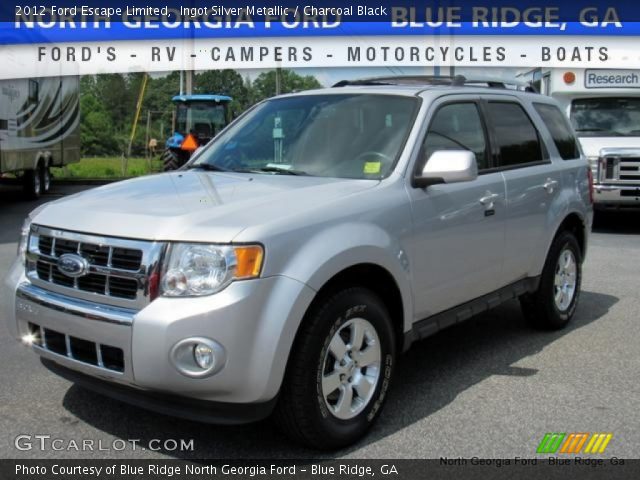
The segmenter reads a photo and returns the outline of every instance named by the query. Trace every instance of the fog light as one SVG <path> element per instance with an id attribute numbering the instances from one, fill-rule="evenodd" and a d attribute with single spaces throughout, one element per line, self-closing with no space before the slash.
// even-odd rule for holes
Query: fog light
<path id="1" fill-rule="evenodd" d="M 204 378 L 215 374 L 224 368 L 226 361 L 226 352 L 223 346 L 214 340 L 204 337 L 192 337 L 180 341 L 173 346 L 169 354 L 169 360 L 176 370 L 183 375 L 193 378 Z"/>
<path id="2" fill-rule="evenodd" d="M 199 367 L 203 369 L 208 369 L 212 367 L 214 363 L 215 359 L 213 350 L 208 345 L 202 344 L 197 344 L 194 348 L 194 358 Z"/>

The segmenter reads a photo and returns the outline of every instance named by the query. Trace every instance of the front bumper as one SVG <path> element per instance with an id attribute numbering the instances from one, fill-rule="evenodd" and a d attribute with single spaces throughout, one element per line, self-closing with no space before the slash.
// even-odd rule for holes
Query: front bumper
<path id="1" fill-rule="evenodd" d="M 640 186 L 603 185 L 597 183 L 594 187 L 594 202 L 597 206 L 608 207 L 625 207 L 640 208 Z"/>
<path id="2" fill-rule="evenodd" d="M 122 350 L 123 368 L 119 371 L 89 363 L 68 352 L 56 352 L 34 344 L 30 347 L 42 357 L 78 374 L 78 378 L 93 377 L 106 389 L 110 384 L 114 391 L 136 392 L 144 397 L 153 392 L 200 401 L 224 404 L 252 404 L 257 407 L 273 401 L 279 391 L 289 354 L 298 326 L 315 293 L 306 285 L 290 278 L 278 276 L 233 283 L 219 294 L 197 298 L 158 298 L 140 311 L 129 311 L 83 301 L 46 291 L 29 283 L 21 272 L 21 265 L 15 265 L 5 283 L 11 293 L 5 303 L 9 329 L 17 339 L 23 339 L 33 332 L 33 325 L 93 344 Z M 192 378 L 180 373 L 170 360 L 170 351 L 175 344 L 189 337 L 206 337 L 222 345 L 226 352 L 226 362 L 223 368 L 209 378 Z"/>
<path id="3" fill-rule="evenodd" d="M 267 402 L 251 403 L 246 404 L 202 401 L 175 395 L 150 392 L 112 383 L 65 367 L 53 361 L 42 358 L 42 363 L 48 370 L 70 381 L 102 395 L 136 406 L 163 414 L 193 421 L 224 425 L 235 425 L 258 421 L 268 417 L 276 405 L 277 397 Z"/>

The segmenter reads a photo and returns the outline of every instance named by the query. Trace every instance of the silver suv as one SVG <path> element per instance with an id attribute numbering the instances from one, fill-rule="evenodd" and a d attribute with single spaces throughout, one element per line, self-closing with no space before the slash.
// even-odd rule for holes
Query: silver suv
<path id="1" fill-rule="evenodd" d="M 398 355 L 414 342 L 508 300 L 519 298 L 526 318 L 535 326 L 552 329 L 564 328 L 576 310 L 592 213 L 589 169 L 569 125 L 553 99 L 493 82 L 470 82 L 460 78 L 382 78 L 340 83 L 333 88 L 278 97 L 262 102 L 236 120 L 179 171 L 139 178 L 91 190 L 38 207 L 24 224 L 18 258 L 5 283 L 10 294 L 4 303 L 11 333 L 35 351 L 50 370 L 73 381 L 113 397 L 157 411 L 206 422 L 237 423 L 259 420 L 273 414 L 278 424 L 297 441 L 319 448 L 340 448 L 360 438 L 379 415 L 392 382 Z"/>

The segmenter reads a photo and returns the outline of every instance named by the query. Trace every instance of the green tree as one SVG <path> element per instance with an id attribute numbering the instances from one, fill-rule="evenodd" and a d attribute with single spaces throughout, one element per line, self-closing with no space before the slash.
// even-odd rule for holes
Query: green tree
<path id="1" fill-rule="evenodd" d="M 95 76 L 95 86 L 94 91 L 96 99 L 100 101 L 109 115 L 113 131 L 120 134 L 127 132 L 130 126 L 130 120 L 135 109 L 136 96 L 137 92 L 132 94 L 128 84 L 124 76 L 120 74 L 104 74 Z"/>
<path id="2" fill-rule="evenodd" d="M 80 89 L 82 153 L 86 155 L 116 155 L 122 153 L 126 147 L 131 130 L 137 101 L 143 77 L 143 73 L 109 74 L 81 77 Z M 234 115 L 238 115 L 258 101 L 276 94 L 276 70 L 262 73 L 253 83 L 248 76 L 244 78 L 236 70 L 212 70 L 196 74 L 194 80 L 194 93 L 226 94 L 233 98 L 230 108 Z M 147 112 L 151 112 L 150 136 L 156 138 L 162 144 L 170 132 L 174 108 L 172 98 L 179 93 L 179 72 L 172 72 L 166 75 L 148 79 L 141 113 L 134 143 L 134 151 L 138 154 L 144 151 L 146 140 L 146 126 Z M 286 93 L 322 87 L 314 76 L 301 76 L 290 70 L 282 69 L 278 71 L 280 79 L 280 93 Z"/>
<path id="3" fill-rule="evenodd" d="M 322 88 L 322 86 L 316 78 L 312 76 L 300 76 L 291 70 L 279 69 L 278 72 L 280 83 L 280 93 L 288 93 L 312 89 Z M 271 71 L 260 74 L 253 83 L 253 87 L 255 95 L 255 101 L 259 101 L 266 98 L 276 95 L 276 70 Z"/>
<path id="4" fill-rule="evenodd" d="M 80 101 L 81 115 L 81 126 L 80 130 L 81 142 L 81 150 L 83 155 L 92 155 L 96 156 L 105 155 L 111 155 L 117 153 L 117 142 L 115 138 L 109 114 L 105 108 L 103 102 L 98 100 L 92 93 L 84 93 L 81 97 Z"/>
<path id="5" fill-rule="evenodd" d="M 247 85 L 244 81 L 242 77 L 237 71 L 227 69 L 225 70 L 211 70 L 197 74 L 194 79 L 195 85 L 195 89 L 194 93 L 207 94 L 218 94 L 231 96 L 233 100 L 229 106 L 234 114 L 239 114 L 252 104 L 251 85 Z"/>
<path id="6" fill-rule="evenodd" d="M 172 72 L 165 76 L 149 79 L 143 104 L 142 118 L 141 121 L 143 128 L 146 121 L 146 112 L 151 111 L 151 129 L 150 136 L 157 139 L 162 144 L 168 137 L 172 128 L 172 123 L 174 107 L 172 102 L 172 98 L 179 93 L 179 72 Z"/>

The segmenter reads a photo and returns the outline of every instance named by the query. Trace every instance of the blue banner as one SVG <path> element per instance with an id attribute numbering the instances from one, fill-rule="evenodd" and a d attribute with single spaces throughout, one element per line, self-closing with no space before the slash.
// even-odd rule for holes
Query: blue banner
<path id="1" fill-rule="evenodd" d="M 137 0 L 108 2 L 93 0 L 65 0 L 23 4 L 19 1 L 0 4 L 0 44 L 51 43 L 99 41 L 199 38 L 339 36 L 454 35 L 554 35 L 633 36 L 640 35 L 640 4 L 616 0 L 608 3 L 580 1 L 576 2 L 560 1 L 550 5 L 530 0 L 519 1 L 515 7 L 512 0 L 496 0 L 484 3 L 478 0 L 432 2 L 397 0 L 375 2 L 368 0 L 358 4 L 332 0 L 315 1 L 254 1 L 244 3 L 238 0 L 144 1 Z"/>

